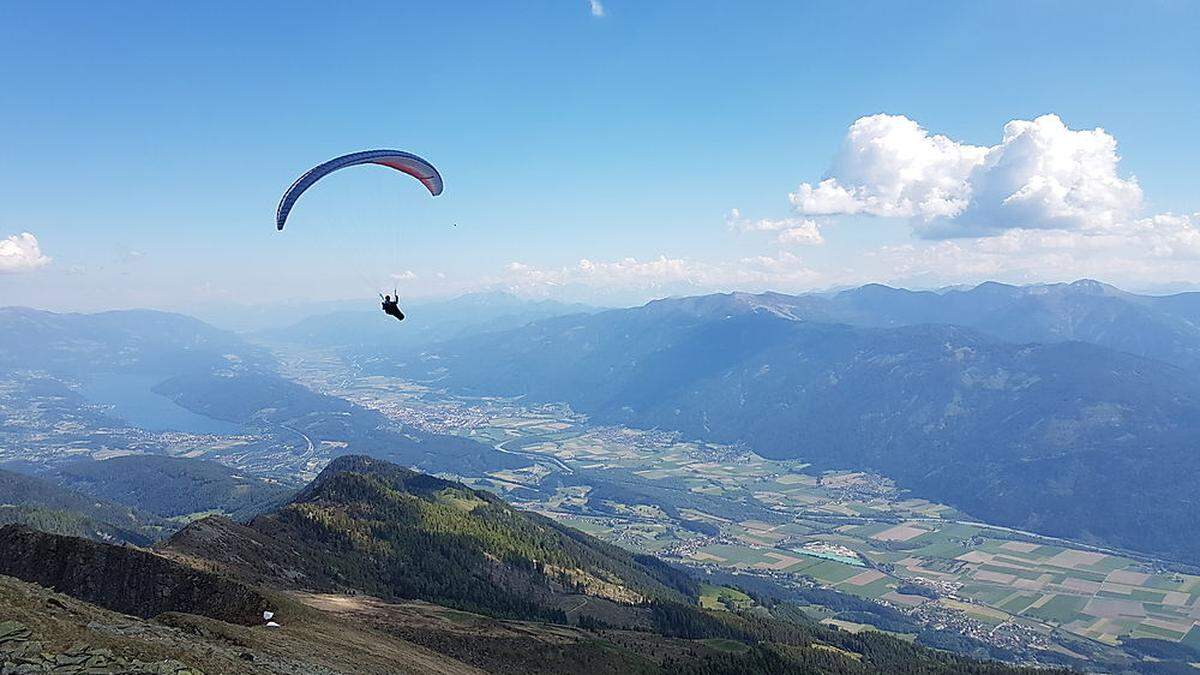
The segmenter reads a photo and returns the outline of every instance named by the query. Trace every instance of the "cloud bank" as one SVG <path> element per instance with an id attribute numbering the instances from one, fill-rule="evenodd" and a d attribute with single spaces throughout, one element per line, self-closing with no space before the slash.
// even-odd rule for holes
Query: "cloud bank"
<path id="1" fill-rule="evenodd" d="M 821 276 L 804 265 L 797 255 L 784 251 L 775 256 L 756 256 L 727 261 L 707 261 L 662 255 L 655 258 L 641 260 L 631 257 L 609 261 L 579 260 L 576 264 L 557 268 L 538 267 L 518 262 L 507 264 L 503 277 L 493 281 L 511 291 L 531 295 L 561 294 L 566 289 L 590 289 L 616 293 L 622 297 L 636 297 L 647 299 L 675 294 L 690 294 L 730 289 L 765 290 L 772 288 L 800 289 L 810 287 L 821 280 Z"/>
<path id="2" fill-rule="evenodd" d="M 0 273 L 17 273 L 35 270 L 49 263 L 52 259 L 42 253 L 37 239 L 32 233 L 24 232 L 19 234 L 10 236 L 0 241 Z"/>

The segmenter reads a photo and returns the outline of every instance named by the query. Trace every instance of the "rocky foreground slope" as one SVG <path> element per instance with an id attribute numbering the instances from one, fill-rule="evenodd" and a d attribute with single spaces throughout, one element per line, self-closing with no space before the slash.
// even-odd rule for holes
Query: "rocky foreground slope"
<path id="1" fill-rule="evenodd" d="M 109 610 L 11 577 L 0 576 L 0 673 L 60 673 L 174 675 L 230 674 L 307 675 L 413 673 L 432 673 L 442 675 L 478 675 L 479 670 L 447 656 L 377 631 L 366 630 L 322 612 L 305 610 L 303 605 L 283 605 L 290 620 L 283 629 L 239 626 L 197 615 L 170 612 L 148 620 Z"/>

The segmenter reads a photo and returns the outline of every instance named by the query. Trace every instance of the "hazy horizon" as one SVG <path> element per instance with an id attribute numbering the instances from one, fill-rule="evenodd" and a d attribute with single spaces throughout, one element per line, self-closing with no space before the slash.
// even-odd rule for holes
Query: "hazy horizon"
<path id="1" fill-rule="evenodd" d="M 870 281 L 859 284 L 842 285 L 793 291 L 784 291 L 772 288 L 752 289 L 696 289 L 664 294 L 629 294 L 600 296 L 581 286 L 578 294 L 549 295 L 505 288 L 490 287 L 456 293 L 403 297 L 406 303 L 415 308 L 446 303 L 465 298 L 509 297 L 517 300 L 533 302 L 549 302 L 603 309 L 633 308 L 657 301 L 716 295 L 745 294 L 753 295 L 778 294 L 799 296 L 834 294 L 873 285 L 879 285 L 903 291 L 943 293 L 959 290 L 970 290 L 986 284 L 1000 284 L 1022 288 L 1070 285 L 1082 282 L 1097 282 L 1134 295 L 1157 297 L 1187 293 L 1200 292 L 1200 284 L 1185 283 L 1156 285 L 1148 288 L 1128 287 L 1089 277 L 1082 277 L 1063 281 L 1007 282 L 991 279 L 967 283 L 923 286 Z M 0 305 L 0 308 L 23 308 L 60 313 L 91 313 L 108 311 L 139 310 L 167 311 L 203 318 L 233 312 L 262 310 L 272 308 L 282 311 L 300 311 L 302 316 L 312 316 L 326 312 L 350 310 L 373 314 L 376 310 L 371 296 L 311 300 L 303 298 L 290 298 L 274 301 L 212 301 L 188 307 L 143 305 L 120 306 L 85 309 L 16 303 Z"/>

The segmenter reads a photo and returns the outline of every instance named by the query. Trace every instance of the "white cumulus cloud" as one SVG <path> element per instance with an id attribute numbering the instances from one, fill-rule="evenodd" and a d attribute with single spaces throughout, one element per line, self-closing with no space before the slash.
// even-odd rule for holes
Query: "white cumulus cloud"
<path id="1" fill-rule="evenodd" d="M 823 244 L 825 242 L 815 221 L 806 219 L 793 224 L 780 232 L 777 238 L 777 243 L 786 246 L 811 246 Z"/>
<path id="2" fill-rule="evenodd" d="M 605 8 L 599 0 L 589 0 L 589 6 L 592 16 L 597 17 L 605 17 Z"/>
<path id="3" fill-rule="evenodd" d="M 931 135 L 912 120 L 905 117 L 880 114 L 860 118 L 851 125 L 827 178 L 814 185 L 803 183 L 789 197 L 796 210 L 804 215 L 839 215 L 863 213 L 876 216 L 921 217 L 952 215 L 962 211 L 971 195 L 967 178 L 988 152 L 986 148 L 961 144 L 941 135 Z"/>
<path id="4" fill-rule="evenodd" d="M 49 263 L 51 259 L 42 253 L 37 239 L 32 233 L 25 232 L 0 240 L 0 273 L 15 273 L 29 271 L 39 268 Z"/>
<path id="5" fill-rule="evenodd" d="M 1115 139 L 1102 129 L 1072 130 L 1056 115 L 1044 115 L 1032 120 L 1014 120 L 1005 125 L 1000 143 L 990 147 L 974 146 L 930 133 L 908 117 L 879 114 L 861 118 L 852 124 L 826 178 L 815 184 L 803 183 L 789 196 L 795 210 L 802 215 L 866 215 L 910 218 L 919 235 L 931 238 L 989 236 L 1013 229 L 1101 230 L 1128 225 L 1141 207 L 1142 192 L 1136 178 L 1120 176 Z"/>
<path id="6" fill-rule="evenodd" d="M 805 218 L 763 219 L 754 220 L 743 216 L 739 209 L 733 208 L 725 216 L 726 225 L 732 230 L 740 232 L 779 232 L 776 241 L 782 245 L 819 245 L 824 243 L 819 226 L 814 220 Z"/>

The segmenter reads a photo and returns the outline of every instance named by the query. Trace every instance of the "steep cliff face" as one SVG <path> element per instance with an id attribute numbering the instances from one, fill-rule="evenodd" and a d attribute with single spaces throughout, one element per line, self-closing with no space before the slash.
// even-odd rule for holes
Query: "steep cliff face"
<path id="1" fill-rule="evenodd" d="M 243 625 L 260 623 L 263 610 L 270 609 L 269 600 L 251 588 L 216 575 L 191 568 L 143 550 L 40 532 L 20 525 L 0 526 L 0 574 L 39 584 L 108 609 L 146 618 L 169 612 L 197 614 Z"/>

